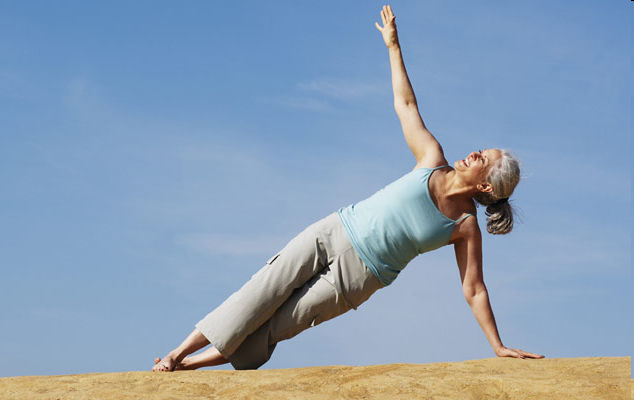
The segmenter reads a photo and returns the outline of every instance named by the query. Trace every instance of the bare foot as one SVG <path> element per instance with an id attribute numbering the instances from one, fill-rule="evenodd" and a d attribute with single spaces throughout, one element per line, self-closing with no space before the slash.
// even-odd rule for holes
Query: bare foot
<path id="1" fill-rule="evenodd" d="M 174 350 L 162 359 L 158 358 L 155 359 L 155 365 L 152 369 L 152 371 L 163 371 L 167 372 L 177 370 L 194 370 L 203 367 L 214 366 L 229 363 L 215 347 L 211 347 L 203 352 L 198 354 L 188 356 L 182 358 L 176 355 Z"/>
<path id="2" fill-rule="evenodd" d="M 187 356 L 183 361 L 178 363 L 174 366 L 173 371 L 182 370 L 184 370 L 188 369 L 187 366 Z M 154 362 L 157 364 L 161 361 L 161 358 L 156 357 Z"/>
<path id="3" fill-rule="evenodd" d="M 177 364 L 174 361 L 170 355 L 168 355 L 163 358 L 164 359 L 158 358 L 155 359 L 155 365 L 152 369 L 152 371 L 157 372 L 155 371 L 166 372 L 170 372 L 174 370 Z"/>
<path id="4" fill-rule="evenodd" d="M 209 342 L 203 334 L 198 329 L 194 329 L 184 341 L 176 348 L 170 352 L 162 359 L 159 358 L 155 359 L 155 364 L 151 371 L 162 371 L 166 372 L 173 371 L 185 356 L 201 349 L 209 344 Z"/>

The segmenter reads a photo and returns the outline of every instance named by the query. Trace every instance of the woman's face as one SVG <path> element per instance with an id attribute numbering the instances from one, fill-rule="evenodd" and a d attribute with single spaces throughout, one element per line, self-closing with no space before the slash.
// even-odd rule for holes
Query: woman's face
<path id="1" fill-rule="evenodd" d="M 486 179 L 490 170 L 502 157 L 502 152 L 497 149 L 487 149 L 483 150 L 471 152 L 465 159 L 454 162 L 454 168 L 462 177 L 466 181 L 477 185 L 486 183 Z"/>

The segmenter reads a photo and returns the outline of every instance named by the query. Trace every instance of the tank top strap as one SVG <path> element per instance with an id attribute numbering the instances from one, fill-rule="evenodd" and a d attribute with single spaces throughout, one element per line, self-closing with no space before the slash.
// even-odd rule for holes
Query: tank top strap
<path id="1" fill-rule="evenodd" d="M 471 216 L 474 216 L 475 218 L 475 215 L 468 213 L 467 214 L 463 216 L 454 222 L 457 223 L 458 223 Z"/>
<path id="2" fill-rule="evenodd" d="M 431 168 L 430 167 L 431 171 L 433 171 L 447 167 L 449 167 L 448 163 L 447 165 L 440 166 Z"/>

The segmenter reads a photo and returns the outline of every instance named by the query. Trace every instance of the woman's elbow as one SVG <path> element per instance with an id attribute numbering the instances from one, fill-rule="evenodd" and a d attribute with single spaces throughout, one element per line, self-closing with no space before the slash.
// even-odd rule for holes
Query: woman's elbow
<path id="1" fill-rule="evenodd" d="M 466 301 L 470 304 L 478 297 L 484 294 L 486 295 L 487 291 L 486 287 L 483 283 L 481 284 L 467 285 L 463 285 L 463 294 Z"/>
<path id="2" fill-rule="evenodd" d="M 414 111 L 418 114 L 418 108 L 417 103 L 415 97 L 410 98 L 394 98 L 394 107 L 397 114 L 405 113 Z"/>

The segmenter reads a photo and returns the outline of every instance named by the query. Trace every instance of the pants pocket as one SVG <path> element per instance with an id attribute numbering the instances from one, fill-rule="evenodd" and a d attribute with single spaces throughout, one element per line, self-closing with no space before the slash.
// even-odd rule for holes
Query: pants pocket
<path id="1" fill-rule="evenodd" d="M 280 252 L 278 252 L 269 259 L 266 262 L 266 264 L 270 265 L 280 256 Z"/>

